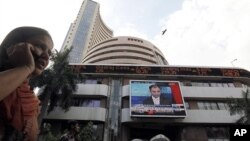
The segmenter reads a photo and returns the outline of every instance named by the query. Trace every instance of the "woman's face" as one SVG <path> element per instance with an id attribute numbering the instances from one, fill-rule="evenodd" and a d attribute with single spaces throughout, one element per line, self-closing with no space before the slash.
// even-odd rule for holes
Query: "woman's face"
<path id="1" fill-rule="evenodd" d="M 33 55 L 35 62 L 35 69 L 33 73 L 32 72 L 32 76 L 36 76 L 41 74 L 47 66 L 49 62 L 49 58 L 51 54 L 51 51 L 53 47 L 53 43 L 51 39 L 48 36 L 44 35 L 39 35 L 41 36 L 36 36 L 28 39 L 26 42 L 31 44 L 33 45 L 35 50 L 38 50 L 39 54 L 40 55 Z"/>

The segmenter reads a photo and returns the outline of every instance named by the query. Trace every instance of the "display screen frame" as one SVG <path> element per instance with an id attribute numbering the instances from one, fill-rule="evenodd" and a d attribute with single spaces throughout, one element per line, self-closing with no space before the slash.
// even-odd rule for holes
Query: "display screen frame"
<path id="1" fill-rule="evenodd" d="M 183 97 L 181 90 L 181 86 L 179 81 L 170 81 L 148 80 L 130 80 L 130 117 L 182 117 L 186 117 L 187 115 L 184 98 Z M 161 95 L 160 98 L 160 103 L 156 104 L 156 105 L 151 102 L 153 102 L 152 97 L 150 91 L 154 89 L 150 88 L 151 85 L 154 85 L 155 90 L 157 90 L 157 86 L 160 90 Z"/>

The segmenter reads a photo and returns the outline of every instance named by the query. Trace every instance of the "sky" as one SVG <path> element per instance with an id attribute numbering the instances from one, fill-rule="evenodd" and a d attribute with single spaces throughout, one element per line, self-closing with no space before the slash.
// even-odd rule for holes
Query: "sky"
<path id="1" fill-rule="evenodd" d="M 96 0 L 100 5 L 101 16 L 105 24 L 114 31 L 114 36 L 135 36 L 149 41 L 158 47 L 163 53 L 170 65 L 198 66 L 221 67 L 237 67 L 250 70 L 250 0 L 157 0 Z M 9 32 L 16 27 L 23 26 L 36 26 L 44 28 L 50 32 L 53 38 L 56 50 L 60 50 L 70 25 L 75 19 L 83 1 L 84 0 L 0 0 L 0 43 Z M 167 29 L 166 33 L 162 35 L 163 29 Z"/>

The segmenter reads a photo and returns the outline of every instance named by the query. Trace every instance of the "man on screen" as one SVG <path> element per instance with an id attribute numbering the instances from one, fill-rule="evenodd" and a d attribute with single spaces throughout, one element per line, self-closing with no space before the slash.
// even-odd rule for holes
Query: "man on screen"
<path id="1" fill-rule="evenodd" d="M 147 98 L 143 101 L 143 104 L 148 105 L 171 105 L 171 100 L 166 98 L 167 97 L 163 97 L 165 96 L 161 94 L 161 91 L 159 86 L 155 84 L 149 86 L 149 90 L 151 94 L 151 96 Z"/>

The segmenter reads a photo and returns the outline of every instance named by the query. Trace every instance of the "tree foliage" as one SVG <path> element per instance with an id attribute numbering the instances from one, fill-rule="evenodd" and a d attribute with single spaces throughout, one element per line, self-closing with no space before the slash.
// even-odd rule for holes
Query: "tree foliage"
<path id="1" fill-rule="evenodd" d="M 250 124 L 250 96 L 249 98 L 250 94 L 249 88 L 247 88 L 246 91 L 242 91 L 242 94 L 243 98 L 239 99 L 230 99 L 228 102 L 228 104 L 231 116 L 232 115 L 238 114 L 242 115 L 237 121 L 237 123 L 242 124 Z"/>
<path id="2" fill-rule="evenodd" d="M 73 71 L 70 67 L 69 69 L 69 64 L 68 59 L 67 59 L 71 49 L 66 49 L 66 50 L 62 52 L 58 52 L 58 51 L 53 52 L 51 59 L 52 63 L 52 65 L 47 69 L 39 76 L 31 80 L 30 79 L 30 83 L 31 87 L 39 87 L 43 90 L 39 93 L 39 98 L 42 102 L 42 106 L 47 106 L 48 104 L 48 108 L 46 108 L 48 113 L 52 111 L 53 110 L 55 106 L 60 106 L 63 110 L 68 110 L 71 104 L 71 98 L 74 91 L 76 91 L 77 87 L 77 82 L 78 78 L 80 75 L 73 72 Z"/>
<path id="3" fill-rule="evenodd" d="M 99 141 L 101 140 L 99 136 L 98 137 L 97 133 L 95 133 L 96 131 L 93 127 L 93 122 L 90 121 L 81 129 L 79 134 L 80 140 L 87 141 Z"/>
<path id="4" fill-rule="evenodd" d="M 94 135 L 93 132 L 93 124 L 90 120 L 90 123 L 89 121 L 85 127 L 83 127 L 83 128 L 80 132 L 80 138 L 85 141 L 92 141 L 93 135 Z"/>
<path id="5" fill-rule="evenodd" d="M 60 136 L 60 135 L 55 136 L 51 131 L 51 124 L 47 123 L 46 123 L 43 128 L 41 128 L 40 136 L 39 141 L 41 140 L 42 141 L 58 141 Z"/>

